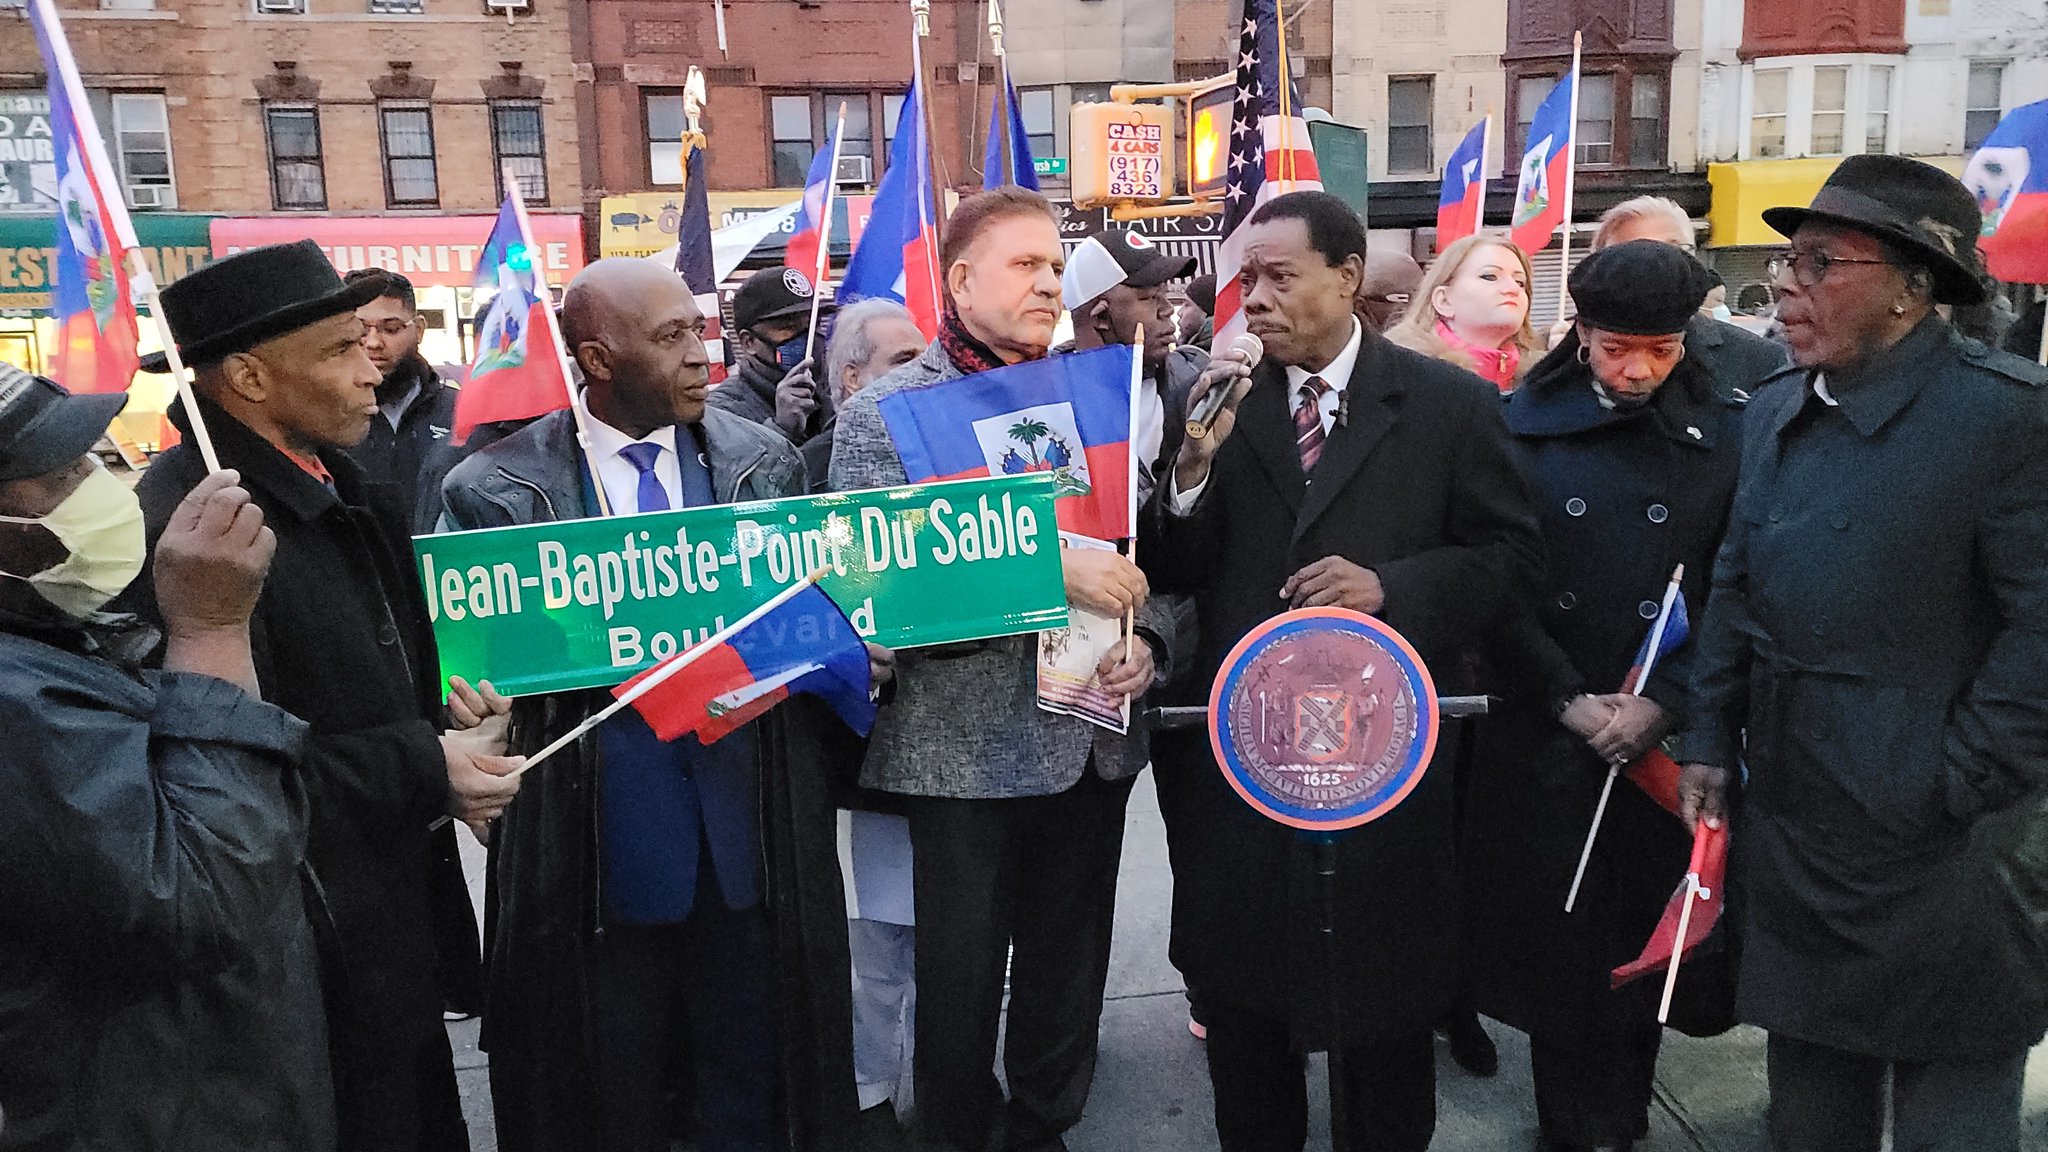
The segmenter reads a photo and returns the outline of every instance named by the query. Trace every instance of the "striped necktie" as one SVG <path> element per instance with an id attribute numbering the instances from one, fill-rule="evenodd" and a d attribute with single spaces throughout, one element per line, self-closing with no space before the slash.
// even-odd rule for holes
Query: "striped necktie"
<path id="1" fill-rule="evenodd" d="M 1310 376 L 1303 382 L 1301 399 L 1294 412 L 1294 423 L 1297 434 L 1297 446 L 1304 474 L 1311 473 L 1320 457 L 1326 440 L 1320 403 L 1322 397 L 1329 389 L 1328 383 L 1318 376 Z"/>

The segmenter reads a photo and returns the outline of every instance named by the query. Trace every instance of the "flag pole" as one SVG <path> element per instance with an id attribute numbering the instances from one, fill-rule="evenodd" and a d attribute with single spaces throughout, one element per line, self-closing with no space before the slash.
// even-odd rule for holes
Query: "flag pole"
<path id="1" fill-rule="evenodd" d="M 544 254 L 534 242 L 530 222 L 512 164 L 507 163 L 502 170 L 502 178 L 512 204 L 521 241 L 528 252 L 536 292 L 541 304 L 545 323 L 558 357 L 558 366 L 569 401 L 569 408 L 576 426 L 578 443 L 583 453 L 600 515 L 608 517 L 613 513 L 590 446 L 585 414 L 575 390 L 572 357 L 563 337 L 546 277 Z"/>
<path id="2" fill-rule="evenodd" d="M 639 683 L 611 703 L 544 747 L 506 776 L 515 779 L 580 738 L 732 637 L 822 578 L 830 567 L 822 564 L 796 583 L 780 592 L 733 623 L 656 668 Z"/>
<path id="3" fill-rule="evenodd" d="M 839 106 L 835 130 L 822 217 L 818 224 L 819 236 L 808 325 L 805 339 L 804 360 L 812 357 L 824 286 L 829 270 L 829 248 L 833 206 L 836 198 L 837 171 L 843 148 L 845 123 L 848 104 L 843 98 Z"/>
<path id="4" fill-rule="evenodd" d="M 1570 269 L 1570 253 L 1573 225 L 1573 209 L 1576 157 L 1576 135 L 1579 110 L 1582 32 L 1574 31 L 1571 69 L 1570 122 L 1567 134 L 1567 166 L 1563 198 L 1562 245 L 1559 276 L 1558 317 L 1563 318 L 1565 302 L 1568 298 L 1568 280 Z"/>
<path id="5" fill-rule="evenodd" d="M 1130 376 L 1127 506 L 1131 533 L 1125 556 L 1135 565 L 1138 523 L 1137 517 L 1140 468 L 1138 434 L 1140 390 L 1143 386 L 1144 331 L 1142 325 L 1135 330 L 1131 349 L 1132 361 Z M 1135 644 L 1135 603 L 1126 610 L 1124 626 L 1124 648 L 1126 659 L 1130 658 Z M 1128 705 L 1130 696 L 1124 697 Z"/>
<path id="6" fill-rule="evenodd" d="M 1284 0 L 1275 0 L 1275 31 L 1278 48 L 1278 73 L 1279 129 L 1281 140 L 1282 158 L 1280 180 L 1290 182 L 1296 179 L 1295 156 L 1291 136 L 1291 124 L 1293 116 L 1291 97 L 1292 82 L 1286 42 L 1287 34 L 1284 10 Z"/>
<path id="7" fill-rule="evenodd" d="M 918 102 L 917 116 L 922 147 L 913 159 L 918 166 L 922 179 L 933 195 L 929 202 L 922 189 L 916 192 L 921 233 L 933 231 L 932 214 L 943 207 L 938 198 L 943 194 L 935 173 L 932 110 L 928 94 L 921 47 L 922 37 L 929 33 L 929 0 L 911 0 L 915 23 L 911 45 L 914 71 L 911 93 Z M 922 245 L 931 279 L 932 315 L 936 318 L 944 314 L 942 281 L 946 271 L 937 267 L 937 255 L 930 245 Z"/>
<path id="8" fill-rule="evenodd" d="M 159 292 L 139 248 L 129 248 L 131 284 L 141 285 L 150 314 L 153 327 L 163 348 L 168 367 L 186 411 L 194 438 L 209 473 L 222 471 L 222 467 L 195 396 L 190 377 L 164 314 Z"/>
<path id="9" fill-rule="evenodd" d="M 31 0 L 33 21 L 43 26 L 55 60 L 54 79 L 63 85 L 75 129 L 84 143 L 91 184 L 97 191 L 96 203 L 105 213 L 116 243 L 124 248 L 129 259 L 131 291 L 139 284 L 201 453 L 210 473 L 222 470 L 161 303 L 160 294 L 140 250 L 140 245 L 118 183 L 110 178 L 114 171 L 60 18 L 51 0 Z M 115 190 L 117 194 L 109 198 L 106 191 Z"/>
<path id="10" fill-rule="evenodd" d="M 1004 29 L 998 0 L 989 0 L 987 24 L 991 42 L 992 54 L 996 57 L 1000 74 L 993 112 L 991 144 L 996 131 L 1000 131 L 1004 141 L 1001 161 L 1004 183 L 1017 184 L 1014 154 L 1011 147 L 1011 127 L 1009 98 L 1011 86 L 1004 43 Z"/>
<path id="11" fill-rule="evenodd" d="M 2037 364 L 2048 367 L 2048 289 L 2037 287 L 2035 293 L 2044 305 L 2043 318 L 2037 351 Z"/>
<path id="12" fill-rule="evenodd" d="M 1676 566 L 1668 584 L 1661 609 L 1651 635 L 1642 671 L 1630 689 L 1630 695 L 1641 696 L 1658 659 L 1660 647 L 1680 590 L 1685 565 Z M 1565 904 L 1566 914 L 1573 912 L 1576 899 L 1621 766 L 1617 764 L 1610 764 Z"/>
<path id="13" fill-rule="evenodd" d="M 1490 173 L 1491 152 L 1490 147 L 1490 139 L 1494 112 L 1490 106 L 1482 122 L 1482 151 L 1479 175 L 1478 203 L 1475 210 L 1473 231 L 1475 235 L 1483 229 L 1485 212 L 1485 196 Z"/>
<path id="14" fill-rule="evenodd" d="M 1693 908 L 1696 900 L 1708 898 L 1710 893 L 1700 885 L 1700 875 L 1703 870 L 1707 839 L 1712 832 L 1704 820 L 1695 825 L 1693 843 L 1685 880 L 1686 894 L 1677 925 L 1672 954 L 1662 992 L 1657 1018 L 1660 1025 L 1667 1022 L 1680 964 L 1685 948 Z"/>

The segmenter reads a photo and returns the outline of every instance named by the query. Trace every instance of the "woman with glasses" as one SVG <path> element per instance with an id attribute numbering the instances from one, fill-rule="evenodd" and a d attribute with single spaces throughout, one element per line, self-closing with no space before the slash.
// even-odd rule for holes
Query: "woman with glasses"
<path id="1" fill-rule="evenodd" d="M 1710 274 L 1677 246 L 1641 239 L 1594 252 L 1572 272 L 1568 286 L 1580 309 L 1573 332 L 1535 366 L 1506 405 L 1518 459 L 1537 487 L 1548 560 L 1530 611 L 1487 653 L 1510 704 L 1491 722 L 1468 807 L 1464 853 L 1468 963 L 1479 1010 L 1527 1033 L 1543 1150 L 1626 1149 L 1645 1135 L 1661 1029 L 1656 1019 L 1658 981 L 1611 990 L 1610 971 L 1638 956 L 1685 869 L 1690 839 L 1682 822 L 1629 782 L 1616 784 L 1571 914 L 1563 908 L 1609 767 L 1630 764 L 1658 745 L 1681 716 L 1689 653 L 1683 646 L 1664 658 L 1638 693 L 1625 687 L 1637 649 L 1654 624 L 1673 569 L 1684 565 L 1683 593 L 1694 613 L 1703 608 L 1713 555 L 1725 530 L 1737 474 L 1742 410 L 1690 353 L 1686 333 L 1710 284 Z"/>
<path id="2" fill-rule="evenodd" d="M 1768 384 L 1748 410 L 1740 491 L 1701 630 L 1682 750 L 1681 811 L 1690 819 L 1725 820 L 1730 780 L 1744 781 L 1730 837 L 1743 895 L 1737 1017 L 1768 1032 L 1769 1129 L 1778 1152 L 1876 1152 L 1890 1126 L 1890 1147 L 1928 1152 L 2015 1152 L 2026 1057 L 2048 1026 L 2048 703 L 2041 684 L 2048 651 L 2048 370 L 1959 335 L 1935 309 L 1984 299 L 1974 248 L 1981 222 L 1975 197 L 1951 175 L 1900 156 L 1860 155 L 1842 161 L 1807 208 L 1770 208 L 1763 220 L 1792 241 L 1775 271 L 1788 343 L 1801 371 Z"/>
<path id="3" fill-rule="evenodd" d="M 1505 238 L 1477 234 L 1460 239 L 1440 253 L 1414 292 L 1405 317 L 1384 334 L 1394 343 L 1474 371 L 1505 395 L 1512 391 L 1524 368 L 1540 355 L 1541 347 L 1528 322 L 1531 271 L 1527 256 Z"/>

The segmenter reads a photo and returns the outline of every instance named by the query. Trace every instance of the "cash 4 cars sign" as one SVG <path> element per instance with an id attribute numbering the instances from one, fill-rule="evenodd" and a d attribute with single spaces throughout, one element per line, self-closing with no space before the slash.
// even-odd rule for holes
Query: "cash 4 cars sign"
<path id="1" fill-rule="evenodd" d="M 844 609 L 863 637 L 894 648 L 965 641 L 1060 626 L 1067 620 L 1051 475 L 1040 474 L 951 482 L 417 537 L 414 546 L 440 651 L 443 675 L 488 680 L 508 696 L 611 685 L 705 638 L 822 566 L 821 587 Z"/>

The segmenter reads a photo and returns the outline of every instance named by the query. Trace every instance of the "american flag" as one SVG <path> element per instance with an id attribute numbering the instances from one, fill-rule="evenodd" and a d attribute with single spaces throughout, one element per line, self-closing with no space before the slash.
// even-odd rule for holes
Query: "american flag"
<path id="1" fill-rule="evenodd" d="M 705 342 L 709 360 L 709 380 L 714 386 L 725 380 L 727 372 L 709 214 L 705 151 L 701 144 L 692 143 L 686 163 L 686 182 L 683 209 L 679 223 L 676 270 L 694 296 L 706 320 Z"/>
<path id="2" fill-rule="evenodd" d="M 1297 91 L 1280 69 L 1280 28 L 1274 0 L 1248 0 L 1240 40 L 1225 182 L 1222 241 L 1217 264 L 1216 347 L 1220 348 L 1244 328 L 1239 273 L 1242 257 L 1242 226 L 1258 207 L 1287 192 L 1323 189 Z M 1284 82 L 1286 97 L 1285 115 L 1280 96 Z"/>

